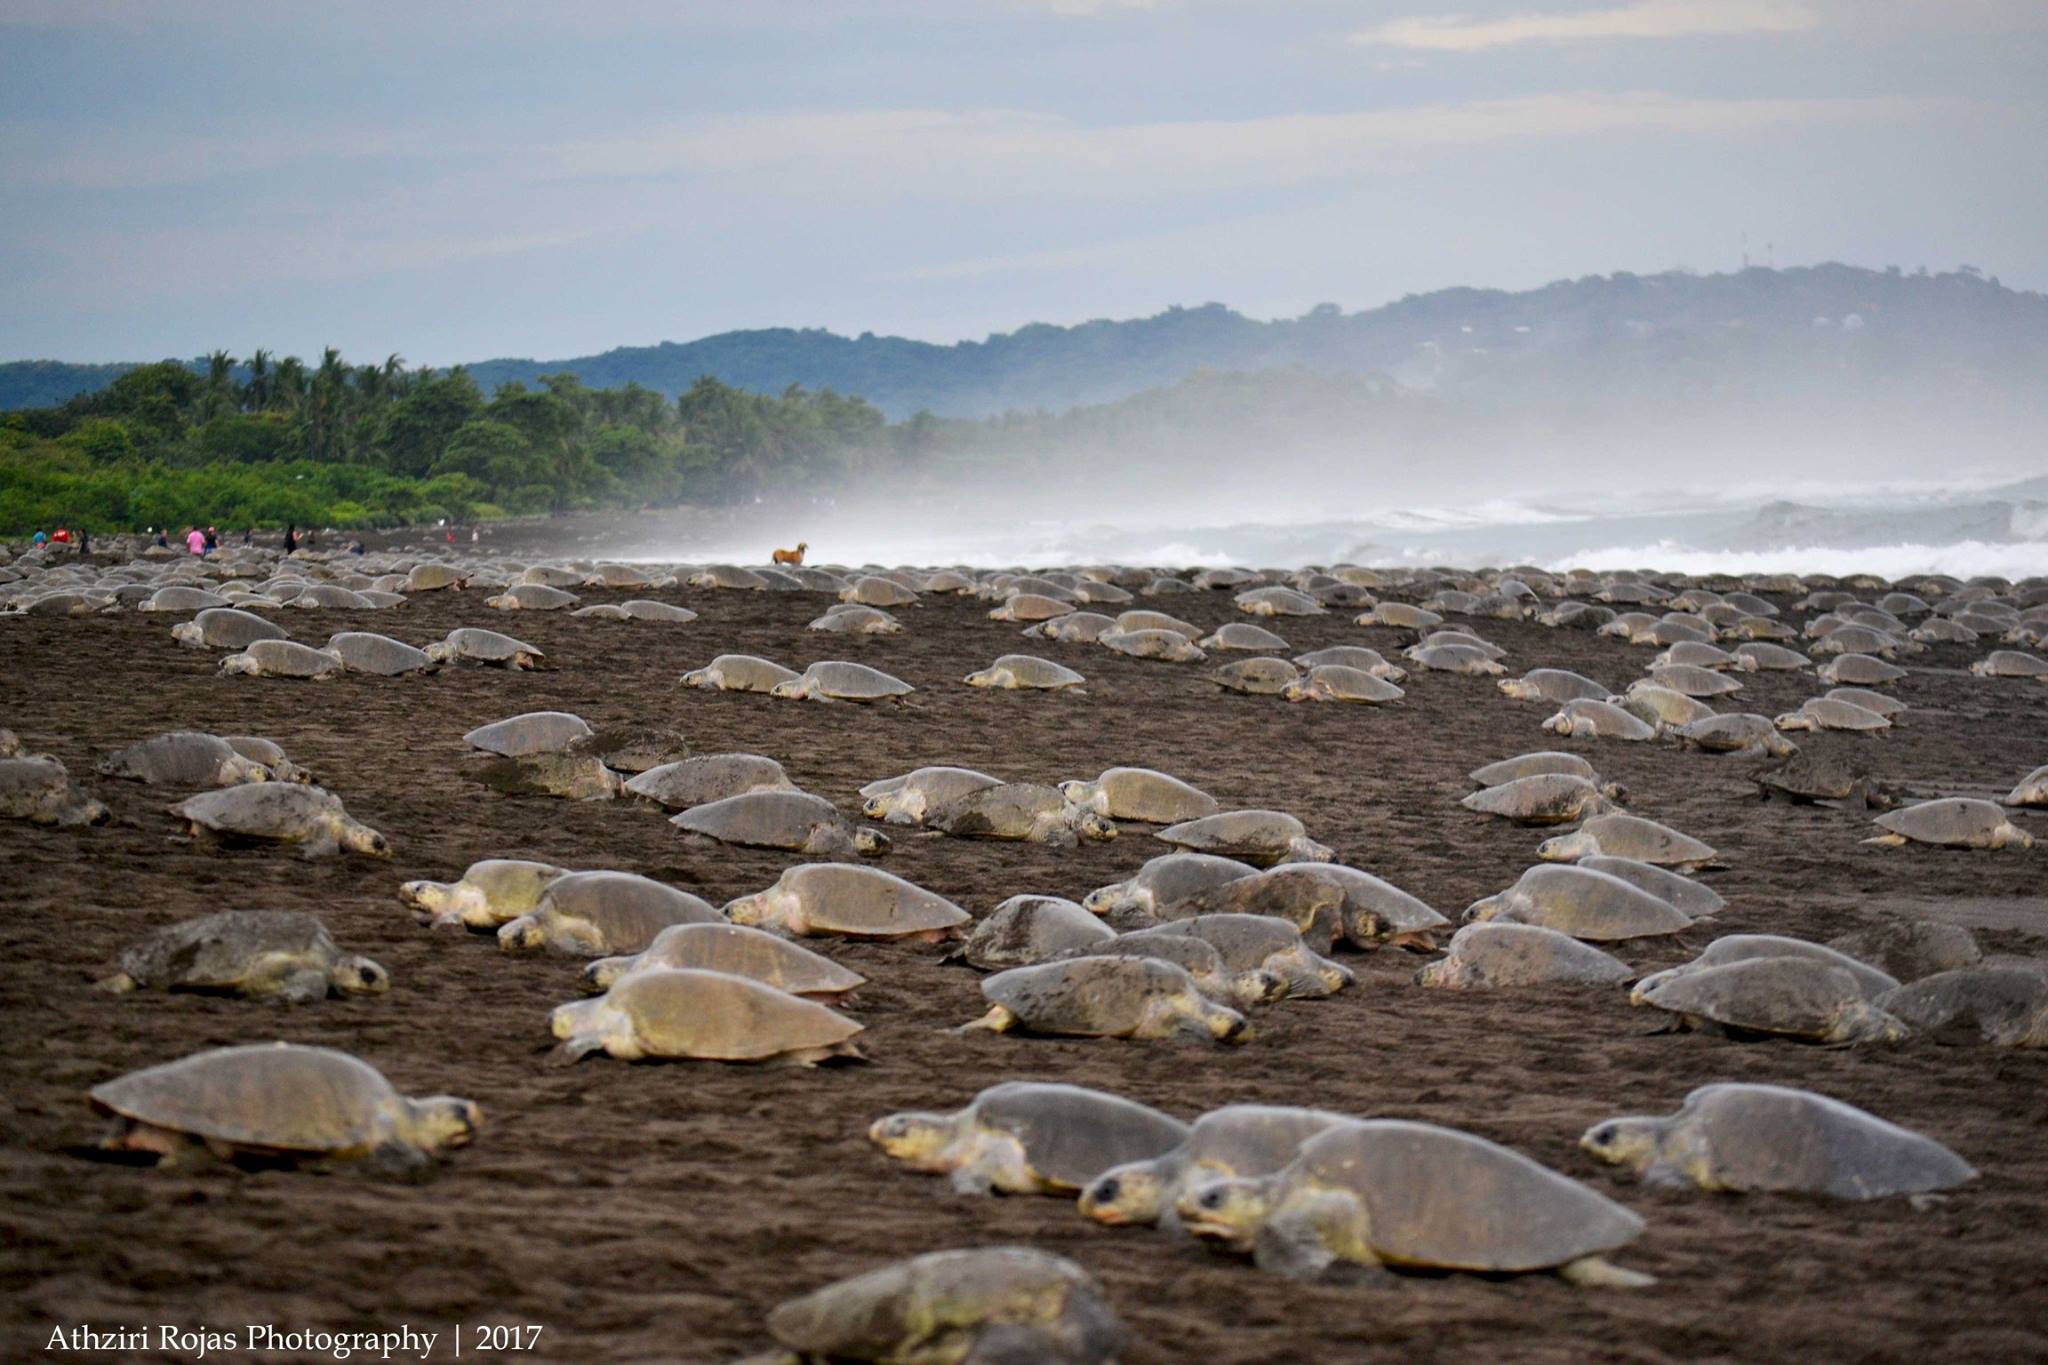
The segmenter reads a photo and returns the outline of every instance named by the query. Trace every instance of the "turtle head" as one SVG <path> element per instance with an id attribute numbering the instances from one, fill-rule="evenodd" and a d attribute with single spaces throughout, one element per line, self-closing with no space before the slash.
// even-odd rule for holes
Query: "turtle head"
<path id="1" fill-rule="evenodd" d="M 1275 1002 L 1285 998 L 1291 993 L 1291 985 L 1287 978 L 1277 973 L 1262 968 L 1236 974 L 1231 979 L 1230 997 L 1247 1006 Z"/>
<path id="2" fill-rule="evenodd" d="M 1656 1161 L 1663 1122 L 1658 1119 L 1647 1117 L 1621 1117 L 1607 1120 L 1592 1127 L 1580 1138 L 1579 1146 L 1599 1161 L 1626 1167 L 1639 1174 Z"/>
<path id="3" fill-rule="evenodd" d="M 545 933 L 537 915 L 527 914 L 505 923 L 498 931 L 498 940 L 501 951 L 508 952 L 536 951 L 545 945 Z"/>
<path id="4" fill-rule="evenodd" d="M 1502 916 L 1506 908 L 1504 893 L 1474 901 L 1467 909 L 1461 918 L 1462 923 L 1474 923 L 1490 921 Z"/>
<path id="5" fill-rule="evenodd" d="M 1310 700 L 1313 694 L 1311 685 L 1306 679 L 1297 679 L 1284 684 L 1279 695 L 1288 702 L 1301 702 Z"/>
<path id="6" fill-rule="evenodd" d="M 423 651 L 430 661 L 437 663 L 445 662 L 455 656 L 455 649 L 445 640 L 435 642 L 424 647 Z"/>
<path id="7" fill-rule="evenodd" d="M 1117 836 L 1117 827 L 1112 821 L 1091 809 L 1082 811 L 1075 823 L 1075 828 L 1080 836 L 1087 839 L 1099 841 L 1114 840 Z"/>
<path id="8" fill-rule="evenodd" d="M 1238 1011 L 1210 1000 L 1191 990 L 1185 993 L 1183 1004 L 1184 1017 L 1204 1034 L 1218 1043 L 1241 1044 L 1252 1039 L 1253 1031 L 1246 1016 Z"/>
<path id="9" fill-rule="evenodd" d="M 1472 973 L 1469 965 L 1455 957 L 1447 956 L 1427 963 L 1416 972 L 1413 979 L 1417 985 L 1428 988 L 1449 989 L 1462 989 L 1472 983 Z"/>
<path id="10" fill-rule="evenodd" d="M 216 783 L 223 786 L 270 781 L 273 775 L 268 767 L 238 754 L 230 754 L 223 758 L 216 772 Z"/>
<path id="11" fill-rule="evenodd" d="M 1287 857 L 1282 861 L 1312 863 L 1330 863 L 1334 857 L 1334 849 L 1303 836 L 1296 836 L 1289 841 Z"/>
<path id="12" fill-rule="evenodd" d="M 1575 723 L 1574 719 L 1568 712 L 1560 711 L 1544 721 L 1542 727 L 1546 732 L 1569 736 L 1573 731 Z"/>
<path id="13" fill-rule="evenodd" d="M 1135 905 L 1128 895 L 1128 884 L 1119 882 L 1097 888 L 1085 894 L 1081 901 L 1083 908 L 1096 916 L 1104 916 Z"/>
<path id="14" fill-rule="evenodd" d="M 362 994 L 382 994 L 390 988 L 390 974 L 382 965 L 365 957 L 355 956 L 343 959 L 336 967 L 334 976 L 336 985 L 344 992 Z"/>
<path id="15" fill-rule="evenodd" d="M 1773 723 L 1778 731 L 1810 731 L 1816 727 L 1812 718 L 1804 713 L 1795 711 L 1782 714 L 1776 717 Z"/>
<path id="16" fill-rule="evenodd" d="M 868 1129 L 868 1138 L 889 1156 L 917 1170 L 928 1172 L 940 1172 L 949 1168 L 941 1156 L 954 1137 L 954 1119 L 948 1115 L 918 1111 L 906 1111 L 879 1118 Z"/>
<path id="17" fill-rule="evenodd" d="M 1545 840 L 1538 846 L 1537 855 L 1540 860 L 1548 862 L 1574 862 L 1581 858 L 1598 854 L 1597 843 L 1592 836 L 1581 831 L 1565 836 L 1560 836 Z"/>
<path id="18" fill-rule="evenodd" d="M 770 689 L 771 697 L 783 699 L 801 699 L 806 695 L 803 689 L 803 683 L 801 677 L 776 683 Z"/>
<path id="19" fill-rule="evenodd" d="M 419 913 L 422 919 L 431 919 L 456 909 L 463 889 L 460 883 L 446 883 L 422 879 L 401 883 L 398 893 L 401 903 Z"/>
<path id="20" fill-rule="evenodd" d="M 1099 789 L 1095 783 L 1085 780 L 1074 779 L 1060 782 L 1057 786 L 1062 796 L 1069 804 L 1086 809 L 1099 810 Z"/>
<path id="21" fill-rule="evenodd" d="M 340 847 L 348 851 L 380 858 L 390 857 L 389 843 L 381 833 L 359 822 L 349 821 L 336 834 Z"/>
<path id="22" fill-rule="evenodd" d="M 1503 677 L 1497 683 L 1498 690 L 1512 698 L 1520 700 L 1534 699 L 1537 695 L 1534 686 L 1522 679 Z"/>
<path id="23" fill-rule="evenodd" d="M 222 659 L 219 670 L 224 674 L 242 674 L 255 675 L 259 669 L 256 663 L 248 654 L 235 654 Z"/>
<path id="24" fill-rule="evenodd" d="M 783 928 L 782 910 L 776 900 L 776 889 L 772 887 L 764 891 L 734 899 L 723 906 L 720 913 L 732 924 L 760 928 Z"/>
<path id="25" fill-rule="evenodd" d="M 1658 987 L 1679 976 L 1687 974 L 1686 965 L 1681 965 L 1644 976 L 1631 985 L 1629 1000 L 1632 1005 L 1641 1006 L 1649 1004 L 1648 995 Z"/>
<path id="26" fill-rule="evenodd" d="M 444 1095 L 409 1101 L 410 1137 L 419 1148 L 431 1153 L 470 1145 L 482 1125 L 483 1117 L 480 1107 L 470 1100 Z"/>
<path id="27" fill-rule="evenodd" d="M 993 669 L 984 669 L 965 675 L 963 682 L 967 685 L 979 688 L 985 688 L 991 685 L 993 680 Z"/>
<path id="28" fill-rule="evenodd" d="M 1078 1202 L 1079 1211 L 1085 1216 L 1103 1224 L 1114 1226 L 1155 1223 L 1167 1210 L 1164 1206 L 1165 1186 L 1153 1161 L 1138 1161 L 1115 1167 L 1099 1176 L 1083 1190 Z"/>
<path id="29" fill-rule="evenodd" d="M 1625 785 L 1617 782 L 1609 782 L 1600 785 L 1600 792 L 1607 800 L 1617 805 L 1626 805 L 1628 798 L 1628 791 Z"/>
<path id="30" fill-rule="evenodd" d="M 1184 1228 L 1194 1237 L 1246 1250 L 1254 1245 L 1259 1227 L 1269 1212 L 1275 1182 L 1271 1176 L 1257 1179 L 1225 1179 L 1206 1182 L 1184 1191 L 1174 1209 Z"/>
<path id="31" fill-rule="evenodd" d="M 601 958 L 588 964 L 582 971 L 580 981 L 581 988 L 588 994 L 601 994 L 610 990 L 626 973 L 637 959 L 632 955 Z"/>
<path id="32" fill-rule="evenodd" d="M 859 829 L 854 832 L 853 842 L 856 852 L 864 856 L 881 856 L 886 854 L 893 848 L 893 841 L 887 836 L 876 831 L 865 829 Z"/>

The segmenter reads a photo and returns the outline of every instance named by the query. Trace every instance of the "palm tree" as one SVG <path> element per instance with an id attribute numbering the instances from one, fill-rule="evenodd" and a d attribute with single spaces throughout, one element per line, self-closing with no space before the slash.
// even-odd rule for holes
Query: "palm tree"
<path id="1" fill-rule="evenodd" d="M 270 367 L 271 355 L 266 349 L 258 348 L 252 354 L 248 362 L 249 382 L 246 391 L 248 408 L 260 412 L 268 407 L 270 396 Z"/>
<path id="2" fill-rule="evenodd" d="M 209 420 L 220 415 L 232 406 L 233 374 L 236 358 L 224 349 L 217 349 L 208 356 L 208 371 L 202 404 L 202 419 Z"/>

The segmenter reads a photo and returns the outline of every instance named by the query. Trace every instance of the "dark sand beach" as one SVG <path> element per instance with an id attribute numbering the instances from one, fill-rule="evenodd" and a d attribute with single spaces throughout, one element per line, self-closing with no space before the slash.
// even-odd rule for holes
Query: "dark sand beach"
<path id="1" fill-rule="evenodd" d="M 770 884 L 797 856 L 689 846 L 650 805 L 503 797 L 472 782 L 463 732 L 533 708 L 681 727 L 697 753 L 746 750 L 777 757 L 800 785 L 851 809 L 860 784 L 923 764 L 960 763 L 1016 780 L 1054 781 L 1131 763 L 1174 771 L 1231 805 L 1288 809 L 1343 860 L 1388 878 L 1450 915 L 1515 880 L 1545 834 L 1461 811 L 1468 769 L 1532 748 L 1573 747 L 1630 790 L 1632 809 L 1711 842 L 1728 864 L 1705 877 L 1730 903 L 1715 923 L 1620 952 L 1644 970 L 1684 960 L 1718 933 L 1769 930 L 1819 940 L 1902 913 L 1966 923 L 1987 951 L 2048 955 L 2048 848 L 1981 853 L 1864 848 L 1866 813 L 1760 803 L 1748 763 L 1651 744 L 1555 740 L 1537 728 L 1554 707 L 1508 700 L 1487 679 L 1420 674 L 1398 707 L 1305 706 L 1219 693 L 1200 668 L 1134 661 L 1097 647 L 1029 643 L 971 599 L 935 598 L 897 612 L 909 629 L 892 639 L 807 634 L 817 594 L 583 591 L 587 603 L 654 595 L 702 614 L 684 627 L 486 610 L 480 593 L 432 593 L 380 613 L 277 612 L 298 639 L 370 628 L 422 645 L 465 623 L 504 630 L 545 648 L 552 668 L 306 683 L 218 676 L 216 655 L 174 645 L 166 615 L 0 621 L 0 722 L 64 761 L 114 813 L 107 827 L 64 831 L 0 822 L 0 989 L 9 1035 L 0 1063 L 0 1356 L 38 1359 L 54 1325 L 283 1326 L 347 1331 L 540 1325 L 534 1359 L 566 1362 L 725 1361 L 768 1345 L 763 1315 L 788 1296 L 921 1250 L 1018 1242 L 1068 1255 L 1097 1276 L 1134 1334 L 1133 1365 L 1359 1361 L 2011 1361 L 2048 1356 L 2048 1055 L 1927 1041 L 1847 1050 L 1670 1033 L 1616 990 L 1441 993 L 1412 985 L 1418 955 L 1347 953 L 1357 990 L 1266 1010 L 1243 1048 L 954 1034 L 983 1010 L 975 973 L 925 945 L 822 945 L 871 979 L 853 1004 L 870 1062 L 802 1071 L 708 1064 L 546 1066 L 548 1009 L 576 996 L 577 961 L 501 955 L 492 939 L 427 932 L 396 901 L 396 885 L 497 855 L 633 870 L 722 901 Z M 1659 1279 L 1638 1292 L 1590 1292 L 1555 1279 L 1406 1275 L 1362 1285 L 1301 1285 L 1152 1232 L 1098 1228 L 1061 1199 L 968 1197 L 886 1161 L 862 1135 L 872 1118 L 902 1108 L 951 1108 L 1006 1077 L 1107 1087 L 1187 1118 L 1232 1101 L 1304 1104 L 1469 1128 L 1589 1183 L 1644 1215 L 1648 1231 L 1617 1259 Z M 88 1158 L 100 1130 L 84 1092 L 115 1075 L 207 1047 L 278 1038 L 350 1049 L 411 1093 L 473 1097 L 488 1115 L 481 1138 L 420 1184 L 297 1172 L 160 1172 Z M 1928 1205 L 1646 1191 L 1576 1149 L 1586 1127 L 1616 1113 L 1670 1112 L 1693 1086 L 1729 1079 L 1812 1087 L 1940 1139 L 1982 1170 L 1982 1179 Z M 92 775 L 107 750 L 171 727 L 269 735 L 391 841 L 391 860 L 194 849 L 163 810 L 174 794 Z M 288 1008 L 193 996 L 109 996 L 91 985 L 131 939 L 180 919 L 222 908 L 303 908 L 393 973 L 388 995 Z M 1800 736 L 1808 746 L 1855 751 L 1915 795 L 1997 796 L 2048 756 L 2048 687 L 1967 675 L 1975 651 L 1940 646 L 1893 690 L 1913 708 L 1885 737 Z M 902 835 L 883 865 L 981 914 L 1019 891 L 1079 896 L 1165 850 L 1139 825 L 1073 850 Z M 818 705 L 678 689 L 679 674 L 721 652 L 866 661 L 916 685 L 906 706 Z M 1623 686 L 1654 652 L 1579 632 L 1485 621 L 1516 671 L 1548 664 Z M 1087 695 L 980 692 L 959 678 L 1019 648 L 1065 661 L 1088 675 Z M 1393 653 L 1406 639 L 1332 615 L 1270 624 L 1300 650 L 1351 641 Z M 1823 689 L 1809 677 L 1757 674 L 1723 708 L 1776 713 Z M 1238 617 L 1226 593 L 1165 601 L 1206 628 Z"/>

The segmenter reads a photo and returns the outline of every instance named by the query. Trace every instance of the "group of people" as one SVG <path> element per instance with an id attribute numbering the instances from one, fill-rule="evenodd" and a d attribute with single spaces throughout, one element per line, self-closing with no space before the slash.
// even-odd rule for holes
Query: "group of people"
<path id="1" fill-rule="evenodd" d="M 90 533 L 83 528 L 58 527 L 52 531 L 36 530 L 31 538 L 34 547 L 57 546 L 75 549 L 81 555 L 90 554 Z M 209 526 L 202 529 L 195 525 L 188 528 L 182 539 L 187 550 L 195 557 L 207 557 L 219 549 L 220 539 L 217 527 Z M 317 532 L 311 527 L 301 536 L 295 524 L 287 524 L 282 541 L 286 556 L 295 554 L 301 546 L 309 549 L 317 547 Z M 158 549 L 171 549 L 168 528 L 149 527 L 146 532 Z M 349 553 L 360 555 L 366 551 L 362 541 L 358 538 L 348 546 Z M 253 530 L 244 530 L 241 543 L 245 546 L 253 544 Z M 452 532 L 448 537 L 451 542 L 455 539 Z"/>
<path id="2" fill-rule="evenodd" d="M 75 547 L 81 555 L 90 553 L 89 532 L 81 527 L 75 532 L 68 528 L 60 526 L 48 534 L 39 529 L 33 534 L 32 543 L 38 547 L 52 545 Z"/>

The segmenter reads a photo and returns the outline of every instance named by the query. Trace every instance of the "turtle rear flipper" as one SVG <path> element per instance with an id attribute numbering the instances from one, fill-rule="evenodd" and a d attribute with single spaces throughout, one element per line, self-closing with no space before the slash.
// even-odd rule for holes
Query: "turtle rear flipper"
<path id="1" fill-rule="evenodd" d="M 1595 1255 L 1569 1262 L 1557 1269 L 1559 1277 L 1576 1286 L 1595 1288 L 1638 1288 L 1656 1284 L 1656 1277 L 1617 1266 Z"/>

